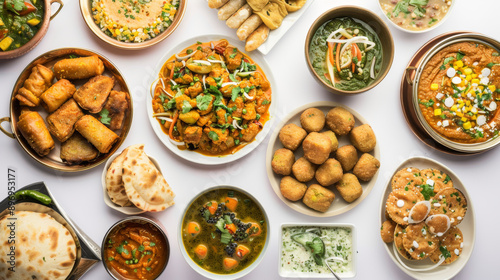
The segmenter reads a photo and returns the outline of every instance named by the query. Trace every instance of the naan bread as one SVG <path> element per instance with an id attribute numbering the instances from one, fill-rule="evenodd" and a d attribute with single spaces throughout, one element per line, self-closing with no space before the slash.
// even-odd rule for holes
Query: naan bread
<path id="1" fill-rule="evenodd" d="M 122 172 L 124 159 L 127 152 L 129 148 L 143 146 L 142 144 L 140 145 L 131 146 L 127 148 L 117 157 L 113 161 L 109 167 L 106 176 L 106 186 L 108 195 L 113 203 L 123 207 L 132 205 L 127 196 L 122 179 Z"/>
<path id="2" fill-rule="evenodd" d="M 144 151 L 144 144 L 139 146 L 129 147 L 123 163 L 123 173 L 122 177 L 127 196 L 132 203 L 137 207 L 143 210 L 153 212 L 158 211 L 162 211 L 174 204 L 173 200 L 175 195 L 162 175 L 151 161 Z"/>
<path id="3" fill-rule="evenodd" d="M 307 0 L 285 0 L 286 8 L 289 13 L 294 12 L 300 9 L 305 5 L 306 1 Z"/>
<path id="4" fill-rule="evenodd" d="M 262 20 L 266 26 L 273 30 L 278 28 L 281 24 L 284 18 L 288 14 L 284 0 L 272 0 L 260 11 L 254 13 L 259 15 Z"/>
<path id="5" fill-rule="evenodd" d="M 63 280 L 69 275 L 75 263 L 76 257 L 76 246 L 73 237 L 70 233 L 67 228 L 58 222 L 48 214 L 29 211 L 16 211 L 15 216 L 17 220 L 8 220 L 11 216 L 7 215 L 0 218 L 0 264 L 0 280 L 15 280 L 38 279 Z M 11 265 L 7 262 L 11 260 L 8 255 L 10 252 L 10 246 L 14 246 L 14 244 L 8 244 L 11 230 L 8 226 L 11 222 L 15 222 L 15 260 L 16 261 L 15 272 L 8 270 Z"/>
<path id="6" fill-rule="evenodd" d="M 247 0 L 247 4 L 249 4 L 253 11 L 256 12 L 260 11 L 268 4 L 269 0 Z"/>

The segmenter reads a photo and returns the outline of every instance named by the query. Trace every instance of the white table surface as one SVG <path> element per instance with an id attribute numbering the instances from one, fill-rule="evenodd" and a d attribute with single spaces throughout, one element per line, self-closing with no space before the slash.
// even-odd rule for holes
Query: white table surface
<path id="1" fill-rule="evenodd" d="M 497 214 L 500 192 L 497 179 L 500 147 L 477 156 L 463 157 L 451 156 L 431 149 L 415 137 L 408 127 L 401 110 L 399 94 L 400 82 L 406 64 L 419 47 L 433 37 L 448 31 L 465 30 L 480 32 L 500 39 L 497 23 L 500 2 L 493 0 L 469 1 L 457 1 L 453 12 L 444 24 L 432 31 L 422 34 L 408 34 L 390 26 L 395 42 L 395 60 L 389 73 L 379 85 L 365 94 L 349 97 L 332 95 L 317 84 L 307 69 L 304 54 L 304 41 L 310 25 L 323 12 L 335 6 L 353 4 L 368 8 L 383 17 L 376 0 L 316 0 L 305 13 L 266 57 L 278 84 L 279 105 L 275 125 L 289 112 L 302 104 L 324 100 L 342 103 L 362 114 L 372 125 L 381 148 L 381 167 L 376 185 L 368 197 L 353 210 L 338 216 L 327 218 L 314 218 L 297 213 L 285 205 L 272 190 L 265 169 L 265 154 L 269 137 L 249 155 L 233 163 L 210 167 L 193 164 L 179 158 L 162 145 L 151 128 L 146 111 L 145 99 L 154 67 L 167 49 L 188 38 L 203 34 L 218 33 L 236 38 L 234 31 L 217 19 L 216 10 L 209 9 L 205 0 L 189 0 L 184 20 L 171 36 L 157 45 L 143 51 L 125 51 L 109 46 L 98 39 L 84 23 L 77 0 L 63 0 L 65 5 L 61 12 L 51 23 L 45 38 L 33 51 L 19 58 L 0 62 L 0 93 L 4 101 L 0 106 L 0 117 L 9 116 L 9 99 L 16 79 L 25 66 L 40 54 L 60 47 L 79 47 L 96 51 L 108 57 L 123 73 L 131 91 L 134 104 L 134 118 L 130 132 L 120 149 L 136 143 L 145 143 L 145 151 L 157 158 L 168 182 L 176 193 L 176 205 L 161 213 L 154 214 L 167 229 L 172 250 L 169 264 L 160 279 L 198 279 L 202 278 L 189 267 L 181 255 L 177 240 L 178 223 L 187 202 L 198 192 L 210 186 L 224 184 L 235 185 L 246 189 L 258 198 L 268 212 L 271 225 L 271 242 L 262 263 L 243 279 L 278 279 L 278 248 L 280 223 L 289 222 L 307 222 L 354 223 L 357 229 L 357 253 L 358 267 L 356 279 L 410 279 L 390 259 L 379 236 L 379 205 L 383 190 L 394 169 L 404 160 L 413 156 L 426 156 L 441 162 L 451 168 L 465 184 L 476 212 L 476 242 L 472 257 L 456 279 L 489 279 L 497 274 L 496 264 L 490 263 L 498 258 L 498 242 L 499 223 L 490 218 Z M 81 173 L 65 173 L 46 168 L 29 157 L 13 139 L 0 134 L 0 198 L 7 197 L 7 170 L 9 166 L 17 170 L 17 188 L 39 181 L 44 181 L 67 213 L 99 245 L 107 229 L 125 215 L 111 209 L 104 204 L 100 179 L 103 165 Z M 82 279 L 109 279 L 102 265 L 98 264 Z"/>

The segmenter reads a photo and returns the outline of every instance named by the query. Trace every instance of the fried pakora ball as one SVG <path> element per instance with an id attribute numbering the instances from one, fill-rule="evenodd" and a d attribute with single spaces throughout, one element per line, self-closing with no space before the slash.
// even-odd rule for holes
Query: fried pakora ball
<path id="1" fill-rule="evenodd" d="M 336 160 L 332 158 L 328 158 L 317 170 L 315 176 L 316 180 L 323 186 L 328 186 L 332 185 L 337 182 L 342 178 L 343 174 L 342 168 L 340 163 Z"/>
<path id="2" fill-rule="evenodd" d="M 280 190 L 282 195 L 289 200 L 294 201 L 298 201 L 298 200 L 302 199 L 307 189 L 307 186 L 290 176 L 286 176 L 284 177 L 283 177 L 280 183 Z"/>
<path id="3" fill-rule="evenodd" d="M 308 132 L 317 132 L 321 131 L 324 127 L 325 123 L 325 115 L 320 109 L 314 108 L 311 108 L 307 109 L 301 114 L 300 119 L 301 124 L 304 129 Z"/>
<path id="4" fill-rule="evenodd" d="M 394 241 L 394 233 L 396 225 L 392 220 L 387 220 L 385 221 L 384 221 L 381 227 L 380 232 L 382 240 L 386 243 L 390 243 Z"/>
<path id="5" fill-rule="evenodd" d="M 345 109 L 341 107 L 335 107 L 328 112 L 326 116 L 326 123 L 329 128 L 338 136 L 346 135 L 353 129 L 355 122 L 355 118 L 350 112 Z"/>
<path id="6" fill-rule="evenodd" d="M 376 138 L 371 126 L 367 124 L 363 124 L 363 125 L 353 128 L 350 134 L 350 140 L 353 145 L 360 151 L 366 153 L 371 151 L 375 148 L 376 144 Z"/>
<path id="7" fill-rule="evenodd" d="M 298 148 L 304 139 L 307 135 L 307 132 L 302 128 L 296 125 L 296 124 L 291 123 L 286 125 L 280 130 L 279 134 L 279 138 L 284 147 L 294 151 Z"/>
<path id="8" fill-rule="evenodd" d="M 332 191 L 317 184 L 312 184 L 307 190 L 302 200 L 304 204 L 313 209 L 320 212 L 326 212 L 329 208 L 335 198 L 335 194 Z"/>
<path id="9" fill-rule="evenodd" d="M 293 164 L 292 168 L 292 172 L 296 179 L 301 182 L 307 182 L 313 179 L 317 168 L 317 166 L 308 161 L 305 157 L 301 157 Z"/>
<path id="10" fill-rule="evenodd" d="M 285 148 L 281 148 L 281 149 L 276 150 L 273 156 L 271 165 L 274 172 L 281 175 L 290 175 L 292 170 L 292 166 L 295 160 L 295 158 L 294 153 L 290 150 Z"/>
<path id="11" fill-rule="evenodd" d="M 344 200 L 349 203 L 353 202 L 361 196 L 363 192 L 363 190 L 356 176 L 350 173 L 345 173 L 342 177 L 336 184 L 335 186 Z"/>
<path id="12" fill-rule="evenodd" d="M 352 145 L 347 145 L 340 147 L 336 152 L 335 157 L 340 163 L 344 172 L 346 172 L 350 170 L 354 167 L 358 160 L 358 156 L 356 148 Z"/>
<path id="13" fill-rule="evenodd" d="M 365 181 L 369 181 L 376 173 L 380 166 L 380 162 L 374 157 L 370 154 L 366 153 L 364 153 L 360 158 L 354 167 L 353 172 L 354 175 L 360 180 Z"/>
<path id="14" fill-rule="evenodd" d="M 326 135 L 330 139 L 332 144 L 331 148 L 331 152 L 335 152 L 337 150 L 338 146 L 339 145 L 338 140 L 334 132 L 330 130 L 326 130 L 328 131 L 321 132 L 321 134 Z"/>
<path id="15" fill-rule="evenodd" d="M 331 150 L 331 140 L 326 136 L 322 134 L 315 132 L 311 132 L 305 138 L 302 145 L 304 153 L 304 157 L 311 162 L 315 164 L 321 164 L 325 162 L 328 158 L 330 154 Z"/>

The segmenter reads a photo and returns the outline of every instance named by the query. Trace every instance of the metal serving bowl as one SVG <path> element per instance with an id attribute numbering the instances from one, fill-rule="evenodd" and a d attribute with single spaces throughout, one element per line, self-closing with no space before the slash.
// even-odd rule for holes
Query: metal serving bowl
<path id="1" fill-rule="evenodd" d="M 412 86 L 412 103 L 419 122 L 426 132 L 437 142 L 453 150 L 466 153 L 479 153 L 491 149 L 500 143 L 500 137 L 493 138 L 481 143 L 473 143 L 471 144 L 455 142 L 448 139 L 434 130 L 425 119 L 419 106 L 418 97 L 418 91 L 419 81 L 424 68 L 428 62 L 434 55 L 447 46 L 461 42 L 475 42 L 500 50 L 500 42 L 488 36 L 476 33 L 463 33 L 446 38 L 427 51 L 425 55 L 423 56 L 422 61 L 417 67 L 410 67 L 406 69 L 407 82 Z M 415 71 L 414 79 L 412 81 L 409 74 L 413 71 Z"/>
<path id="2" fill-rule="evenodd" d="M 4 52 L 0 51 L 0 59 L 10 59 L 18 57 L 25 54 L 35 48 L 38 44 L 43 38 L 48 30 L 50 21 L 58 14 L 63 7 L 64 3 L 60 0 L 44 0 L 44 14 L 40 29 L 31 40 L 19 48 L 12 50 Z M 54 2 L 58 2 L 59 6 L 55 13 L 51 16 L 51 6 Z M 3 6 L 3 0 L 2 3 Z"/>
<path id="3" fill-rule="evenodd" d="M 339 6 L 331 9 L 319 16 L 309 29 L 305 42 L 305 55 L 308 67 L 309 70 L 318 83 L 334 94 L 345 95 L 352 95 L 361 93 L 372 89 L 382 81 L 390 70 L 394 56 L 394 44 L 392 36 L 389 29 L 382 19 L 372 12 L 363 8 L 355 6 Z M 328 21 L 340 17 L 348 17 L 360 19 L 371 27 L 377 34 L 382 44 L 383 59 L 381 72 L 371 84 L 359 90 L 349 91 L 339 89 L 329 84 L 320 77 L 313 67 L 309 55 L 309 49 L 311 40 L 319 27 Z"/>

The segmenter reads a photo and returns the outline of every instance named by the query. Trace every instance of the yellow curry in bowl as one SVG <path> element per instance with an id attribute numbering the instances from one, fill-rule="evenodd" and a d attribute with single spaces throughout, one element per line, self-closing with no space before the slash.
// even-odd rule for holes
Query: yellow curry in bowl
<path id="1" fill-rule="evenodd" d="M 272 99 L 271 85 L 262 69 L 249 57 L 224 40 L 209 42 L 197 42 L 173 56 L 163 65 L 158 78 L 153 85 L 153 98 L 152 103 L 154 115 L 173 144 L 182 150 L 192 150 L 208 156 L 220 156 L 233 154 L 255 139 L 256 135 L 261 132 L 265 124 L 269 119 L 269 109 Z"/>
<path id="2" fill-rule="evenodd" d="M 247 268 L 256 260 L 263 251 L 266 243 L 268 227 L 267 219 L 260 206 L 250 197 L 245 194 L 234 189 L 224 188 L 209 191 L 197 197 L 187 209 L 182 221 L 181 237 L 184 249 L 193 262 L 208 272 L 216 274 L 234 274 Z"/>

